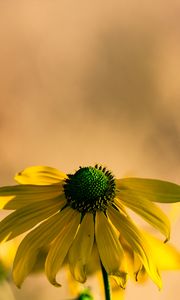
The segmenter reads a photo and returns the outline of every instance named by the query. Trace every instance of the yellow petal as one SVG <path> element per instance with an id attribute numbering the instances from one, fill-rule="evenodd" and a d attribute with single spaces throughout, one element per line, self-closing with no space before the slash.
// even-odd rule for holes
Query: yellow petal
<path id="1" fill-rule="evenodd" d="M 175 203 L 171 205 L 171 208 L 169 214 L 168 213 L 170 221 L 174 223 L 179 219 L 180 213 L 180 203 Z"/>
<path id="2" fill-rule="evenodd" d="M 158 268 L 161 270 L 179 270 L 180 268 L 180 251 L 178 251 L 172 244 L 166 243 L 168 244 L 163 244 L 160 240 L 145 232 L 144 233 L 144 234 L 148 240 L 149 243 L 152 249 L 153 255 L 155 258 L 157 262 Z"/>
<path id="3" fill-rule="evenodd" d="M 16 239 L 9 241 L 0 245 L 0 266 L 2 262 L 4 267 L 8 270 L 10 270 L 14 259 L 17 248 L 20 242 L 19 239 Z"/>
<path id="4" fill-rule="evenodd" d="M 114 288 L 116 287 L 112 288 L 112 299 L 115 300 L 124 300 L 125 298 L 125 290 L 119 287 Z"/>
<path id="5" fill-rule="evenodd" d="M 165 235 L 166 239 L 166 241 L 169 240 L 170 236 L 170 223 L 167 217 L 160 208 L 153 203 L 148 200 L 146 196 L 147 195 L 138 194 L 131 190 L 120 190 L 117 194 L 116 201 L 119 197 L 119 204 L 123 203 L 123 204 L 131 209 L 138 214 L 154 227 L 160 231 L 161 233 Z"/>
<path id="6" fill-rule="evenodd" d="M 96 212 L 95 227 L 95 231 L 96 241 L 101 260 L 104 267 L 109 275 L 113 275 L 115 277 L 119 277 L 121 283 L 122 272 L 121 269 L 122 260 L 124 259 L 124 255 L 123 250 L 120 243 L 117 235 L 112 225 L 108 220 L 104 213 L 102 212 Z"/>
<path id="7" fill-rule="evenodd" d="M 61 181 L 67 178 L 67 177 L 68 176 L 61 172 L 56 169 L 50 167 L 40 166 L 35 166 L 27 168 L 21 172 L 17 173 L 14 179 L 19 183 L 22 184 L 28 184 L 43 185 L 47 185 L 59 183 Z"/>
<path id="8" fill-rule="evenodd" d="M 140 283 L 144 282 L 147 278 L 148 277 L 147 273 L 144 268 L 140 259 L 136 252 L 133 251 L 133 250 L 121 234 L 120 239 L 121 243 L 124 250 L 127 264 L 128 274 L 130 278 L 136 281 L 138 281 L 138 283 Z"/>
<path id="9" fill-rule="evenodd" d="M 64 208 L 59 214 L 59 212 L 42 223 L 28 234 L 23 240 L 18 248 L 14 262 L 13 269 L 13 278 L 16 285 L 17 285 L 19 288 L 26 277 L 31 271 L 36 261 L 37 256 L 41 248 L 49 245 L 56 237 L 63 228 L 73 219 L 76 214 L 73 210 L 69 208 Z"/>
<path id="10" fill-rule="evenodd" d="M 101 270 L 101 266 L 99 254 L 97 247 L 97 245 L 95 241 L 94 240 L 94 244 L 93 245 L 91 254 L 87 264 L 86 269 L 87 275 L 91 275 L 96 273 L 97 271 Z"/>
<path id="11" fill-rule="evenodd" d="M 126 286 L 128 275 L 126 272 L 122 271 L 123 272 L 119 271 L 117 275 L 110 275 L 110 278 L 114 279 L 116 283 L 120 288 L 125 289 L 126 287 Z"/>
<path id="12" fill-rule="evenodd" d="M 134 279 L 134 275 L 139 271 L 142 266 L 142 263 L 136 259 L 137 257 L 136 253 L 133 250 L 125 239 L 121 233 L 120 237 L 120 241 L 122 246 L 123 247 L 126 260 L 127 265 L 128 273 L 129 276 Z"/>
<path id="13" fill-rule="evenodd" d="M 76 280 L 82 283 L 86 281 L 86 266 L 91 254 L 92 249 L 94 240 L 94 225 L 93 214 L 89 213 L 86 213 L 83 219 L 77 234 L 70 248 L 68 256 L 69 260 L 70 269 L 72 274 Z"/>
<path id="14" fill-rule="evenodd" d="M 65 226 L 61 228 L 57 237 L 53 242 L 50 248 L 45 264 L 45 271 L 48 278 L 51 283 L 56 286 L 60 286 L 60 285 L 56 280 L 56 275 L 59 270 L 60 269 L 65 258 L 72 243 L 78 227 L 80 223 L 81 215 L 80 213 L 74 210 L 72 211 L 73 215 L 71 221 L 68 222 Z"/>
<path id="15" fill-rule="evenodd" d="M 126 217 L 119 211 L 118 211 L 112 207 L 108 207 L 108 213 L 109 217 L 116 228 L 119 230 L 135 252 L 137 253 L 139 257 L 147 272 L 154 282 L 156 283 L 159 288 L 161 288 L 162 282 L 161 284 L 161 279 L 159 275 L 155 261 L 153 257 L 151 249 L 142 233 L 140 232 L 131 220 L 130 218 Z"/>
<path id="16" fill-rule="evenodd" d="M 145 266 L 141 266 L 141 268 L 137 271 L 139 272 L 134 273 L 134 279 L 140 284 L 141 284 L 145 283 L 148 279 L 148 275 L 144 267 Z"/>
<path id="17" fill-rule="evenodd" d="M 58 197 L 53 199 L 49 199 L 48 201 L 41 201 L 27 205 L 10 214 L 0 222 L 0 241 L 7 240 L 9 240 L 32 228 L 37 224 L 50 216 L 60 210 L 60 208 L 64 206 L 65 202 L 65 200 L 64 195 Z"/>
<path id="18" fill-rule="evenodd" d="M 0 187 L 0 208 L 14 210 L 14 209 L 18 209 L 28 204 L 42 200 L 46 200 L 54 198 L 62 193 L 62 187 L 59 183 L 55 185 L 42 186 L 32 185 L 18 185 L 14 186 Z"/>
<path id="19" fill-rule="evenodd" d="M 167 181 L 163 181 L 154 179 L 132 178 L 124 178 L 116 181 L 117 187 L 120 190 L 132 190 L 137 193 L 138 193 L 139 196 L 145 197 L 151 201 L 156 202 L 166 203 L 170 203 L 179 202 L 180 200 L 180 185 L 175 184 Z"/>

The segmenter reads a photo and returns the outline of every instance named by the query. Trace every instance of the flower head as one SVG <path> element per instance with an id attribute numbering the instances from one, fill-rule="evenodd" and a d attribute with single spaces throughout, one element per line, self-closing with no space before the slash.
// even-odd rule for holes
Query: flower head
<path id="1" fill-rule="evenodd" d="M 115 196 L 115 181 L 113 176 L 110 171 L 107 171 L 106 168 L 99 167 L 97 165 L 94 167 L 84 167 L 79 169 L 74 175 L 69 175 L 69 177 L 66 181 L 64 188 L 65 197 L 66 197 L 68 205 L 74 209 L 75 209 L 81 213 L 96 213 L 96 211 L 106 211 L 108 206 L 111 201 L 112 203 Z"/>
<path id="2" fill-rule="evenodd" d="M 95 167 L 81 167 L 73 174 L 66 175 L 51 167 L 30 167 L 14 176 L 19 185 L 0 188 L 0 204 L 3 209 L 16 210 L 0 222 L 0 241 L 9 240 L 27 231 L 31 230 L 23 239 L 16 253 L 13 266 L 13 277 L 16 285 L 20 286 L 35 264 L 38 254 L 43 247 L 49 246 L 45 264 L 45 272 L 50 282 L 56 286 L 61 285 L 56 281 L 56 276 L 64 261 L 67 257 L 72 275 L 78 281 L 83 283 L 86 279 L 86 268 L 92 252 L 93 244 L 97 246 L 99 257 L 106 271 L 123 287 L 125 286 L 128 270 L 126 263 L 124 245 L 119 237 L 122 236 L 132 251 L 139 259 L 138 271 L 144 268 L 154 282 L 161 288 L 161 280 L 155 259 L 147 240 L 143 234 L 137 227 L 126 211 L 126 207 L 130 208 L 165 235 L 165 239 L 169 240 L 170 230 L 169 221 L 163 212 L 152 202 L 176 202 L 180 200 L 180 186 L 175 184 L 158 180 L 131 178 L 115 179 L 111 172 L 101 166 L 95 165 Z"/>

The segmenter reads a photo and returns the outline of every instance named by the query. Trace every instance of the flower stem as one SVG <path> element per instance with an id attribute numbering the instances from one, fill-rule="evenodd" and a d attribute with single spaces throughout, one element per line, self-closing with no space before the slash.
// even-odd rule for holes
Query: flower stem
<path id="1" fill-rule="evenodd" d="M 111 294 L 110 285 L 107 272 L 106 271 L 101 261 L 101 266 L 103 279 L 104 287 L 105 296 L 105 300 L 111 300 Z"/>

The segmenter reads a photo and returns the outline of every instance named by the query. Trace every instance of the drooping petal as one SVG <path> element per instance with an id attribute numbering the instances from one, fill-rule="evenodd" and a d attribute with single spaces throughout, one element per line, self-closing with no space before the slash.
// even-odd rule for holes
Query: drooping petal
<path id="1" fill-rule="evenodd" d="M 161 270 L 179 270 L 180 268 L 180 251 L 177 250 L 173 245 L 168 243 L 166 244 L 162 243 L 160 240 L 146 232 L 142 233 L 144 234 L 150 245 L 152 249 L 153 253 L 154 256 L 157 262 L 158 268 Z"/>
<path id="2" fill-rule="evenodd" d="M 16 174 L 14 179 L 19 183 L 22 184 L 26 184 L 45 185 L 49 185 L 58 183 L 63 180 L 67 178 L 67 175 L 54 168 L 42 166 L 35 166 L 27 168 L 24 170 Z"/>
<path id="3" fill-rule="evenodd" d="M 54 185 L 43 186 L 31 185 L 18 185 L 14 186 L 0 187 L 0 208 L 14 210 L 14 209 L 18 209 L 26 205 L 42 200 L 48 200 L 54 198 L 59 195 L 62 194 L 62 187 L 59 183 Z"/>
<path id="4" fill-rule="evenodd" d="M 69 260 L 70 269 L 72 274 L 76 280 L 83 283 L 86 279 L 86 266 L 91 254 L 94 241 L 94 225 L 93 214 L 89 213 L 86 213 L 83 219 L 77 234 L 70 248 L 68 256 Z"/>
<path id="5" fill-rule="evenodd" d="M 119 230 L 135 252 L 137 253 L 148 274 L 157 285 L 160 289 L 162 284 L 161 279 L 158 271 L 157 266 L 152 253 L 151 249 L 142 233 L 141 233 L 135 225 L 131 220 L 130 218 L 126 217 L 119 211 L 118 211 L 112 207 L 108 207 L 108 215 L 115 227 Z"/>
<path id="6" fill-rule="evenodd" d="M 112 225 L 104 214 L 103 212 L 96 212 L 95 227 L 95 233 L 96 241 L 101 261 L 108 274 L 113 276 L 117 281 L 120 284 L 122 284 L 122 275 L 126 276 L 125 272 L 121 271 L 121 265 L 124 258 L 124 255 L 122 247 L 120 243 L 117 235 Z M 125 285 L 125 281 L 123 284 Z"/>
<path id="7" fill-rule="evenodd" d="M 94 245 L 93 243 L 92 251 L 87 264 L 86 267 L 86 269 L 87 275 L 91 275 L 94 274 L 101 269 L 101 266 L 99 254 L 95 240 L 94 241 Z"/>
<path id="8" fill-rule="evenodd" d="M 56 280 L 56 275 L 59 270 L 60 269 L 65 258 L 72 243 L 78 227 L 80 223 L 81 215 L 78 211 L 74 211 L 74 215 L 72 219 L 65 225 L 66 226 L 61 228 L 58 235 L 54 241 L 53 242 L 48 253 L 45 264 L 45 270 L 47 277 L 52 284 L 58 287 L 60 285 Z"/>
<path id="9" fill-rule="evenodd" d="M 114 279 L 117 285 L 123 289 L 127 288 L 126 287 L 126 286 L 128 275 L 125 271 L 120 271 L 116 274 L 118 275 L 110 275 L 110 278 Z"/>
<path id="10" fill-rule="evenodd" d="M 73 210 L 69 208 L 66 208 L 54 215 L 42 223 L 28 234 L 23 240 L 18 248 L 14 262 L 13 269 L 13 278 L 16 285 L 17 285 L 19 288 L 26 277 L 32 270 L 37 257 L 38 253 L 42 247 L 47 246 L 52 242 L 63 228 L 75 217 L 77 213 Z"/>
<path id="11" fill-rule="evenodd" d="M 138 194 L 139 196 L 146 197 L 150 201 L 155 202 L 166 203 L 170 203 L 179 202 L 180 200 L 180 185 L 172 183 L 167 181 L 163 181 L 154 179 L 134 178 L 124 178 L 116 181 L 117 187 L 120 190 L 132 190 Z"/>
<path id="12" fill-rule="evenodd" d="M 139 258 L 136 253 L 137 252 L 134 252 L 132 248 L 125 239 L 121 233 L 120 238 L 121 244 L 123 248 L 125 255 L 127 265 L 128 273 L 129 277 L 133 279 L 136 279 L 136 273 L 137 275 L 142 268 L 142 264 Z"/>
<path id="13" fill-rule="evenodd" d="M 152 202 L 149 201 L 146 196 L 142 195 L 140 195 L 131 190 L 121 190 L 117 193 L 116 202 L 117 200 L 120 204 L 122 203 L 126 206 L 128 207 L 138 214 L 154 227 L 160 231 L 166 237 L 166 241 L 169 240 L 170 236 L 170 224 L 169 220 L 162 210 Z M 119 197 L 119 202 L 118 200 Z"/>
<path id="14" fill-rule="evenodd" d="M 65 202 L 64 194 L 53 199 L 49 199 L 48 201 L 41 201 L 27 205 L 17 210 L 10 214 L 0 222 L 0 241 L 7 240 L 14 238 L 22 233 L 27 231 L 27 230 L 31 229 L 37 224 L 43 220 L 47 218 L 58 211 L 64 206 Z"/>

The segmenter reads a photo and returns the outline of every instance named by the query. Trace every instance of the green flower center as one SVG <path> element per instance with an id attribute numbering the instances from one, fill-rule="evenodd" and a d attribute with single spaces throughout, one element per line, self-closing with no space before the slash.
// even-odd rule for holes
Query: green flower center
<path id="1" fill-rule="evenodd" d="M 90 212 L 94 213 L 98 210 L 102 211 L 106 211 L 108 204 L 113 201 L 115 194 L 115 182 L 114 177 L 111 172 L 107 170 L 101 166 L 96 165 L 95 167 L 85 167 L 81 168 L 73 175 L 69 175 L 64 186 L 64 190 L 67 201 L 69 206 L 74 209 L 78 210 L 80 212 Z"/>

